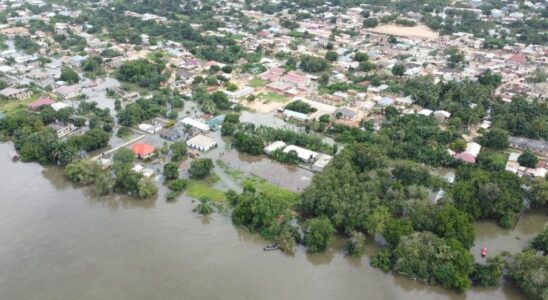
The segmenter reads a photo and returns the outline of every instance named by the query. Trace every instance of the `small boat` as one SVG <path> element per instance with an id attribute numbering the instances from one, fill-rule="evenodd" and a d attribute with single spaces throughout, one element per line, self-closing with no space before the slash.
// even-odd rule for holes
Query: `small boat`
<path id="1" fill-rule="evenodd" d="M 487 248 L 485 247 L 483 247 L 481 253 L 482 257 L 486 257 L 487 255 Z"/>
<path id="2" fill-rule="evenodd" d="M 273 245 L 268 245 L 262 249 L 265 251 L 271 251 L 280 249 L 280 246 L 277 244 L 271 244 Z"/>

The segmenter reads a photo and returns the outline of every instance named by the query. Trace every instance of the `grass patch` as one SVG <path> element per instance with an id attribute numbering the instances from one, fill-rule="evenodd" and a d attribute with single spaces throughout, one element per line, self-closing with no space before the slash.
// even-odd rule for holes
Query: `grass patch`
<path id="1" fill-rule="evenodd" d="M 299 197 L 298 193 L 287 190 L 279 187 L 273 184 L 268 181 L 258 177 L 254 176 L 255 177 L 249 177 L 243 180 L 243 185 L 249 185 L 255 188 L 259 192 L 263 193 L 272 199 L 279 201 L 286 202 L 290 206 L 295 205 L 299 201 Z"/>
<path id="2" fill-rule="evenodd" d="M 206 180 L 204 181 L 190 180 L 186 189 L 186 195 L 195 199 L 199 199 L 203 197 L 207 197 L 214 202 L 224 202 L 227 200 L 224 192 L 216 189 L 211 186 Z"/>
<path id="3" fill-rule="evenodd" d="M 267 83 L 266 81 L 261 79 L 257 77 L 255 77 L 249 81 L 248 84 L 250 86 L 254 88 L 265 86 Z"/>
<path id="4" fill-rule="evenodd" d="M 34 94 L 28 98 L 21 100 L 0 100 L 0 111 L 6 114 L 10 114 L 14 112 L 22 110 L 26 110 L 29 103 L 39 98 L 39 94 Z"/>
<path id="5" fill-rule="evenodd" d="M 283 96 L 273 92 L 268 92 L 260 95 L 260 97 L 263 101 L 264 100 L 276 102 L 280 102 L 285 103 L 285 102 L 289 101 L 289 98 L 285 96 Z"/>

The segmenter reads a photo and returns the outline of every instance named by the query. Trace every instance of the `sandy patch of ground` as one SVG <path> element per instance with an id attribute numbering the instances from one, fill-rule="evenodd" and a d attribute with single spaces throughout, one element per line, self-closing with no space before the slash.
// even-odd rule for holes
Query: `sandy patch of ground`
<path id="1" fill-rule="evenodd" d="M 393 24 L 387 24 L 383 25 L 380 25 L 374 28 L 368 29 L 368 31 L 376 33 L 393 35 L 397 36 L 408 37 L 416 37 L 430 39 L 436 39 L 439 37 L 439 33 L 432 30 L 428 26 L 421 24 L 417 24 L 419 25 L 413 27 L 409 27 Z"/>
<path id="2" fill-rule="evenodd" d="M 284 103 L 272 101 L 267 102 L 263 101 L 257 100 L 256 101 L 248 102 L 244 103 L 243 105 L 259 113 L 268 113 L 276 110 L 279 108 L 284 107 Z"/>

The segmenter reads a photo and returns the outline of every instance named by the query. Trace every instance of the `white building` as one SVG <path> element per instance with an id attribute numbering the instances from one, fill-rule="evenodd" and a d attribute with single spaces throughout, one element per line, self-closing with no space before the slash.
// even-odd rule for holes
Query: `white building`
<path id="1" fill-rule="evenodd" d="M 186 141 L 187 146 L 191 147 L 191 148 L 206 152 L 213 148 L 217 146 L 217 142 L 214 139 L 204 135 L 199 134 L 201 135 L 197 135 L 190 139 Z"/>
<path id="2" fill-rule="evenodd" d="M 199 130 L 200 131 L 203 133 L 206 133 L 210 131 L 210 126 L 206 124 L 196 120 L 187 117 L 183 119 L 182 118 L 181 123 L 186 126 L 188 126 L 187 125 Z"/>
<path id="3" fill-rule="evenodd" d="M 319 154 L 316 152 L 300 147 L 293 145 L 289 145 L 282 151 L 287 154 L 291 151 L 295 151 L 297 154 L 300 160 L 304 162 L 312 162 L 316 160 Z"/>
<path id="4" fill-rule="evenodd" d="M 264 148 L 265 153 L 268 155 L 270 155 L 275 151 L 279 149 L 282 149 L 288 145 L 285 142 L 281 141 L 275 141 Z"/>

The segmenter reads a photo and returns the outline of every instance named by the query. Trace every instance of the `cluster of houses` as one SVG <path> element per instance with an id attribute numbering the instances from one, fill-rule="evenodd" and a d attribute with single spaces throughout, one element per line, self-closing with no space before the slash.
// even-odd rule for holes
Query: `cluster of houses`
<path id="1" fill-rule="evenodd" d="M 270 156 L 274 151 L 281 150 L 282 152 L 287 154 L 291 152 L 295 152 L 301 162 L 309 165 L 311 170 L 315 172 L 321 172 L 327 164 L 331 161 L 333 157 L 329 155 L 309 150 L 305 148 L 294 145 L 288 145 L 282 141 L 275 141 L 264 148 L 265 153 Z"/>

